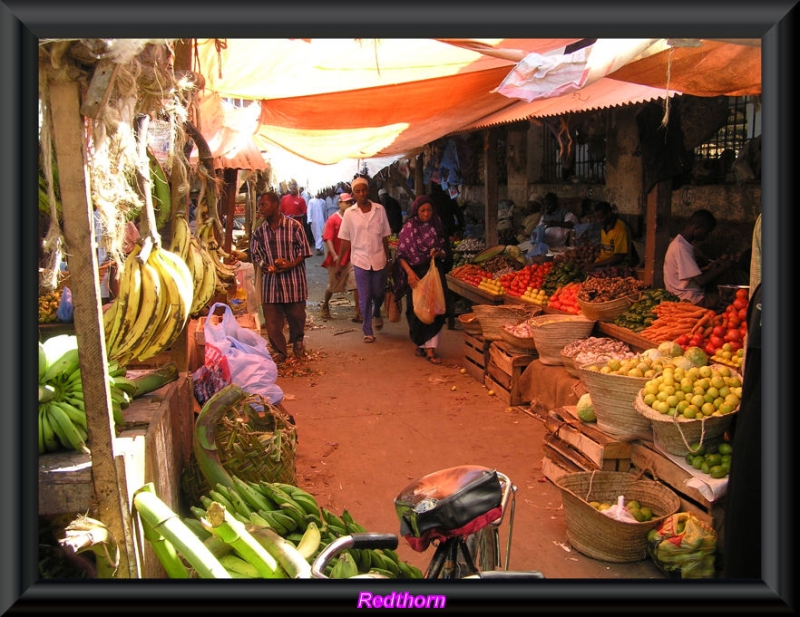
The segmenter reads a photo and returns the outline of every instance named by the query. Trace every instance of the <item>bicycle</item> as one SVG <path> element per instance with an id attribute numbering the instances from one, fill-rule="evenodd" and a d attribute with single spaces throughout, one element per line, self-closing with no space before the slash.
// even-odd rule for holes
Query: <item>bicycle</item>
<path id="1" fill-rule="evenodd" d="M 472 465 L 463 465 L 437 471 L 422 477 L 405 487 L 394 500 L 397 514 L 401 524 L 400 533 L 417 552 L 425 552 L 432 544 L 436 548 L 423 576 L 424 579 L 501 578 L 545 578 L 542 573 L 535 571 L 509 571 L 515 502 L 517 488 L 508 476 L 493 469 Z M 400 540 L 395 533 L 366 532 L 343 536 L 333 541 L 321 551 L 312 564 L 311 578 L 328 578 L 324 573 L 329 564 L 343 551 L 350 549 L 396 549 Z M 508 530 L 504 557 L 500 551 L 500 527 L 505 520 L 507 511 Z M 387 578 L 377 573 L 359 574 L 356 578 Z"/>

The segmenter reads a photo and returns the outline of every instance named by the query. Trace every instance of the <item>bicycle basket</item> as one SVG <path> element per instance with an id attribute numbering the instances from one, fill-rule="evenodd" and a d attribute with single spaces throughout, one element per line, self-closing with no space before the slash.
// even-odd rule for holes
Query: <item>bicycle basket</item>
<path id="1" fill-rule="evenodd" d="M 431 541 L 438 539 L 444 540 L 451 537 L 468 535 L 477 531 L 500 517 L 501 513 L 502 488 L 496 470 L 474 465 L 464 465 L 445 469 L 423 476 L 403 489 L 395 499 L 395 507 L 400 523 L 400 532 L 414 550 L 421 552 L 427 549 Z"/>

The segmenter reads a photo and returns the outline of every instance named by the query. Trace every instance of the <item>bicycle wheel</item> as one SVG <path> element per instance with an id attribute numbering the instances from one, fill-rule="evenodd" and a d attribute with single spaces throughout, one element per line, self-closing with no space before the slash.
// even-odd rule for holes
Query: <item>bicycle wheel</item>
<path id="1" fill-rule="evenodd" d="M 470 536 L 466 540 L 466 546 L 472 559 L 474 565 L 481 571 L 492 571 L 498 569 L 500 562 L 498 542 L 498 532 L 496 527 L 492 525 L 488 525 Z M 463 557 L 459 561 L 459 567 L 463 561 Z"/>

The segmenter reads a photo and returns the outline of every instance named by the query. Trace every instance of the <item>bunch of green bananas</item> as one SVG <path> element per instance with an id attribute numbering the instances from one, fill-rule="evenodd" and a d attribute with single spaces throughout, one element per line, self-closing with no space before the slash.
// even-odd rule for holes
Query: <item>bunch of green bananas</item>
<path id="1" fill-rule="evenodd" d="M 65 449 L 88 452 L 87 441 L 88 435 L 82 383 L 80 375 L 77 336 L 64 334 L 53 337 L 39 344 L 38 444 L 39 454 Z M 109 367 L 109 381 L 115 424 L 124 425 L 122 410 L 129 405 L 136 391 L 136 384 L 125 377 L 126 369 L 114 361 Z"/>
<path id="2" fill-rule="evenodd" d="M 200 498 L 203 507 L 196 506 L 191 509 L 197 520 L 187 519 L 183 521 L 205 540 L 209 537 L 197 526 L 214 503 L 220 504 L 259 539 L 258 529 L 271 529 L 304 557 L 310 564 L 319 552 L 335 539 L 345 535 L 365 532 L 364 527 L 355 522 L 346 510 L 339 516 L 318 505 L 315 497 L 303 489 L 291 484 L 275 482 L 253 482 L 232 475 L 230 484 L 217 483 L 214 488 Z M 332 578 L 345 578 L 370 572 L 392 578 L 422 578 L 422 571 L 400 560 L 396 552 L 388 549 L 349 549 L 344 553 L 349 556 L 333 562 L 325 574 Z M 236 572 L 229 570 L 234 575 L 245 575 L 240 567 Z M 242 565 L 232 560 L 227 566 L 236 567 Z M 275 552 L 280 562 L 286 554 Z M 267 550 L 276 550 L 271 545 Z"/>
<path id="3" fill-rule="evenodd" d="M 178 255 L 156 244 L 148 237 L 136 245 L 126 258 L 121 271 L 118 295 L 104 315 L 104 329 L 108 358 L 124 365 L 134 360 L 144 361 L 170 348 L 187 323 L 194 298 L 194 280 L 186 262 Z"/>

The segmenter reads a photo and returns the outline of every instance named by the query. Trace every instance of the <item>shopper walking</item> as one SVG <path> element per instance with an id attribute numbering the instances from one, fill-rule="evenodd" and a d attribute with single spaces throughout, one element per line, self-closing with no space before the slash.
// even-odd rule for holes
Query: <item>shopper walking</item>
<path id="1" fill-rule="evenodd" d="M 341 271 L 345 265 L 341 257 L 349 252 L 354 269 L 359 298 L 359 306 L 363 320 L 362 327 L 365 343 L 373 343 L 375 339 L 373 328 L 373 316 L 375 329 L 380 330 L 383 326 L 380 309 L 385 296 L 388 270 L 387 266 L 391 261 L 388 239 L 391 232 L 385 209 L 381 204 L 373 202 L 369 199 L 369 183 L 366 178 L 358 177 L 350 183 L 356 203 L 345 211 L 339 233 L 339 237 L 342 241 L 337 268 Z"/>
<path id="2" fill-rule="evenodd" d="M 285 319 L 290 330 L 288 344 L 292 345 L 295 358 L 305 354 L 304 337 L 308 291 L 305 261 L 312 253 L 300 221 L 286 216 L 280 210 L 280 196 L 272 190 L 259 196 L 257 203 L 261 222 L 254 230 L 250 245 L 251 261 L 261 269 L 262 306 L 269 343 L 276 363 L 284 362 L 288 354 L 287 341 L 283 332 Z"/>
<path id="3" fill-rule="evenodd" d="M 406 316 L 409 327 L 409 335 L 416 348 L 416 355 L 427 358 L 432 364 L 440 364 L 441 360 L 436 353 L 442 328 L 447 318 L 446 314 L 437 315 L 431 324 L 426 324 L 419 319 L 414 311 L 412 291 L 429 269 L 431 260 L 435 260 L 435 264 L 443 282 L 449 269 L 448 244 L 443 227 L 431 199 L 428 195 L 420 195 L 413 203 L 408 219 L 399 234 L 397 249 L 397 262 L 393 269 L 395 282 L 394 291 L 395 297 L 406 297 Z"/>
<path id="4" fill-rule="evenodd" d="M 339 210 L 327 219 L 322 237 L 327 250 L 326 258 L 321 265 L 328 269 L 328 283 L 324 296 L 321 312 L 323 319 L 332 319 L 329 305 L 332 294 L 353 291 L 356 313 L 352 320 L 357 323 L 362 323 L 362 317 L 359 305 L 359 297 L 352 263 L 349 254 L 342 254 L 341 248 L 342 240 L 337 236 L 342 223 L 344 212 L 355 202 L 349 193 L 342 193 L 339 197 Z M 341 269 L 336 266 L 340 261 L 345 264 Z"/>

